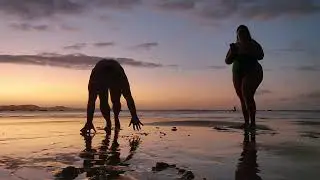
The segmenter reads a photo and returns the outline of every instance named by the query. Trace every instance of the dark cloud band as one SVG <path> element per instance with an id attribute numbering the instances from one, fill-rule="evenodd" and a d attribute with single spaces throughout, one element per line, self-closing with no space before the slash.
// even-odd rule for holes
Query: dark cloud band
<path id="1" fill-rule="evenodd" d="M 47 66 L 58 67 L 83 70 L 87 69 L 91 69 L 99 60 L 104 59 L 112 59 L 117 60 L 120 64 L 137 67 L 150 68 L 169 67 L 171 66 L 167 66 L 157 63 L 139 61 L 129 58 L 106 58 L 94 56 L 89 56 L 82 54 L 69 54 L 65 55 L 52 53 L 44 53 L 37 55 L 0 55 L 0 63 L 9 63 L 27 65 L 32 65 Z"/>
<path id="2" fill-rule="evenodd" d="M 320 12 L 320 7 L 314 0 L 277 0 L 279 1 L 261 0 L 257 1 L 251 0 L 164 0 L 160 1 L 156 0 L 151 1 L 152 7 L 157 7 L 164 10 L 175 11 L 181 11 L 197 15 L 200 17 L 219 20 L 231 17 L 240 17 L 250 19 L 260 19 L 264 20 L 271 19 L 283 16 L 297 16 Z M 0 0 L 0 12 L 7 14 L 14 15 L 24 19 L 34 19 L 66 14 L 80 14 L 94 8 L 128 9 L 137 5 L 150 4 L 150 1 L 142 0 L 28 0 L 24 1 L 18 0 Z"/>
<path id="3" fill-rule="evenodd" d="M 68 50 L 80 50 L 86 47 L 87 44 L 85 43 L 77 43 L 75 44 L 63 47 L 63 49 Z"/>
<path id="4" fill-rule="evenodd" d="M 42 24 L 35 25 L 28 23 L 13 23 L 9 25 L 11 26 L 10 27 L 17 30 L 26 31 L 46 31 L 50 29 L 48 25 Z"/>
<path id="5" fill-rule="evenodd" d="M 133 49 L 136 49 L 149 50 L 152 48 L 157 47 L 159 44 L 156 42 L 150 42 L 146 43 L 143 43 L 133 46 Z"/>

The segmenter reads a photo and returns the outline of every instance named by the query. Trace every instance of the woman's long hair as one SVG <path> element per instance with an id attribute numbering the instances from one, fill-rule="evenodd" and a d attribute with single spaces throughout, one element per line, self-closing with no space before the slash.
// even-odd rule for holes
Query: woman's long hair
<path id="1" fill-rule="evenodd" d="M 238 26 L 236 33 L 237 31 L 237 42 L 241 42 L 240 41 L 238 34 L 240 30 L 245 32 L 246 33 L 249 40 L 249 41 L 253 40 L 250 32 L 247 26 L 243 25 L 239 25 L 241 26 Z"/>

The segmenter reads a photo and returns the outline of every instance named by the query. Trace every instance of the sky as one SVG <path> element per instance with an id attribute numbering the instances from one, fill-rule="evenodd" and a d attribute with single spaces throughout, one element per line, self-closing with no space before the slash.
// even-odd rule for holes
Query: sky
<path id="1" fill-rule="evenodd" d="M 230 44 L 236 40 L 235 30 L 241 23 L 248 26 L 254 39 L 260 43 L 265 53 L 265 58 L 260 62 L 264 70 L 264 79 L 255 96 L 258 109 L 320 109 L 320 84 L 318 80 L 320 73 L 320 38 L 319 34 L 320 0 L 149 0 L 27 0 L 0 0 L 0 97 L 1 105 L 17 104 L 34 104 L 44 106 L 61 105 L 75 107 L 85 107 L 87 100 L 87 86 L 91 69 L 97 61 L 103 58 L 114 58 L 122 64 L 130 81 L 132 92 L 138 109 L 229 109 L 240 104 L 232 85 L 231 66 L 225 64 L 224 60 Z"/>

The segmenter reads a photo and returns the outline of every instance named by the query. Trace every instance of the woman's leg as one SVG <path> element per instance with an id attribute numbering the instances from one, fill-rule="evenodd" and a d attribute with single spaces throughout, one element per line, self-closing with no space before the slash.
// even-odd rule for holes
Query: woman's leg
<path id="1" fill-rule="evenodd" d="M 256 106 L 256 104 L 254 99 L 254 95 L 257 89 L 261 83 L 263 79 L 263 73 L 262 68 L 260 64 L 258 64 L 256 68 L 251 72 L 246 75 L 243 79 L 242 86 L 242 91 L 245 103 L 250 116 L 251 124 L 252 127 L 255 127 Z"/>
<path id="2" fill-rule="evenodd" d="M 111 129 L 110 111 L 110 107 L 108 101 L 108 89 L 104 90 L 106 91 L 99 92 L 100 106 L 100 110 L 103 116 L 106 121 L 106 125 L 105 130 L 107 129 Z"/>
<path id="3" fill-rule="evenodd" d="M 115 122 L 115 125 L 116 129 L 120 129 L 119 112 L 120 114 L 121 108 L 121 104 L 120 100 L 121 96 L 121 89 L 115 88 L 111 88 L 110 91 L 111 101 L 113 105 L 113 110 Z"/>
<path id="4" fill-rule="evenodd" d="M 240 100 L 241 104 L 242 111 L 245 122 L 245 126 L 249 124 L 249 115 L 246 105 L 243 95 L 242 90 L 242 77 L 235 77 L 234 75 L 233 80 L 233 82 L 236 93 Z"/>

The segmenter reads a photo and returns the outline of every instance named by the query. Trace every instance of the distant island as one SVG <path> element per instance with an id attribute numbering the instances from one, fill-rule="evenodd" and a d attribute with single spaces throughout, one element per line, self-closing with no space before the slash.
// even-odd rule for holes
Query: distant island
<path id="1" fill-rule="evenodd" d="M 4 105 L 0 106 L 0 111 L 66 111 L 79 110 L 75 108 L 73 108 L 62 106 L 44 107 L 42 107 L 35 105 Z"/>

